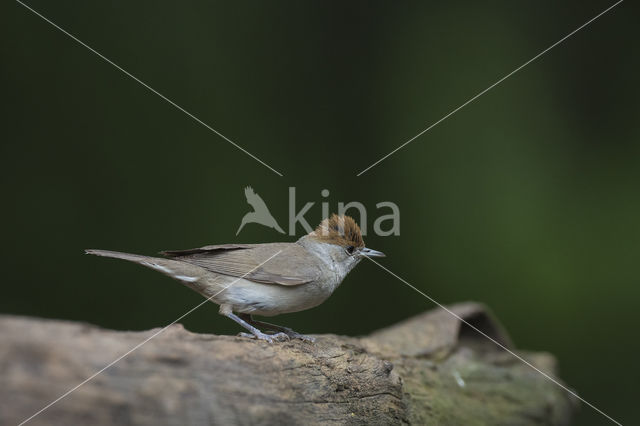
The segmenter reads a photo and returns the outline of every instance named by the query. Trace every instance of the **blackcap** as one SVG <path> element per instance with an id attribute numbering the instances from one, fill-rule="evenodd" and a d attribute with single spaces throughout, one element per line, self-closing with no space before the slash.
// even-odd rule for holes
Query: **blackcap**
<path id="1" fill-rule="evenodd" d="M 366 248 L 358 225 L 351 217 L 334 215 L 323 220 L 314 231 L 291 243 L 237 244 L 212 245 L 188 250 L 172 250 L 161 252 L 165 258 L 94 249 L 85 250 L 88 254 L 128 260 L 159 271 L 181 282 L 219 305 L 221 314 L 233 320 L 249 331 L 252 337 L 270 342 L 295 338 L 312 341 L 312 337 L 299 334 L 288 328 L 253 320 L 252 315 L 269 316 L 306 310 L 322 303 L 333 293 L 347 275 L 365 256 L 373 257 L 385 255 L 380 252 Z M 263 333 L 258 327 L 275 332 L 271 334 Z"/>

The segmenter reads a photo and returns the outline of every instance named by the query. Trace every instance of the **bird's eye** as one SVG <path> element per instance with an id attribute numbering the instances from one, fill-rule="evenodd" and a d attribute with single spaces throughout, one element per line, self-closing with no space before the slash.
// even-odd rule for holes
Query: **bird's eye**
<path id="1" fill-rule="evenodd" d="M 347 253 L 351 255 L 354 252 L 355 248 L 353 245 L 351 245 L 347 247 L 346 248 Z"/>

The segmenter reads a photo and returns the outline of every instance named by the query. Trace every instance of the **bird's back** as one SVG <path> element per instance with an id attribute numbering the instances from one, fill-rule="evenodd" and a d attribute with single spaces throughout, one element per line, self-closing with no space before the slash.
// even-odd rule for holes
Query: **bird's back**
<path id="1" fill-rule="evenodd" d="M 288 286 L 304 284 L 318 279 L 323 271 L 323 263 L 317 256 L 311 253 L 298 243 L 267 243 L 263 244 L 251 244 L 235 246 L 211 246 L 199 252 L 195 249 L 185 251 L 183 256 L 178 252 L 170 252 L 173 259 L 196 265 L 215 273 L 236 277 L 243 277 L 248 280 L 262 283 L 286 285 Z"/>

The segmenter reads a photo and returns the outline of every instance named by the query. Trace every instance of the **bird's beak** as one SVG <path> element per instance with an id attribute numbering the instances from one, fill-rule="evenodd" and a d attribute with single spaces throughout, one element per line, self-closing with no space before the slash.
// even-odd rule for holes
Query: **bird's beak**
<path id="1" fill-rule="evenodd" d="M 361 255 L 369 257 L 385 257 L 385 254 L 379 251 L 374 250 L 367 248 L 363 248 L 360 252 Z"/>

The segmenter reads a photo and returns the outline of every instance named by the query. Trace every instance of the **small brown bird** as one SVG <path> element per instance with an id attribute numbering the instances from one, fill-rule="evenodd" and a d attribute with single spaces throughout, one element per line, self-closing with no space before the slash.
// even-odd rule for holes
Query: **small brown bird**
<path id="1" fill-rule="evenodd" d="M 312 337 L 299 334 L 288 328 L 253 320 L 252 315 L 268 316 L 301 311 L 317 306 L 328 298 L 363 257 L 383 257 L 383 253 L 366 248 L 358 225 L 351 217 L 334 215 L 330 218 L 324 219 L 316 229 L 293 243 L 237 244 L 211 245 L 193 249 L 160 252 L 168 258 L 162 258 L 102 250 L 88 249 L 85 253 L 127 260 L 159 271 L 183 283 L 219 305 L 221 314 L 233 320 L 252 333 L 252 337 L 270 342 L 295 338 L 312 341 Z M 276 334 L 264 334 L 257 327 L 270 330 Z"/>

